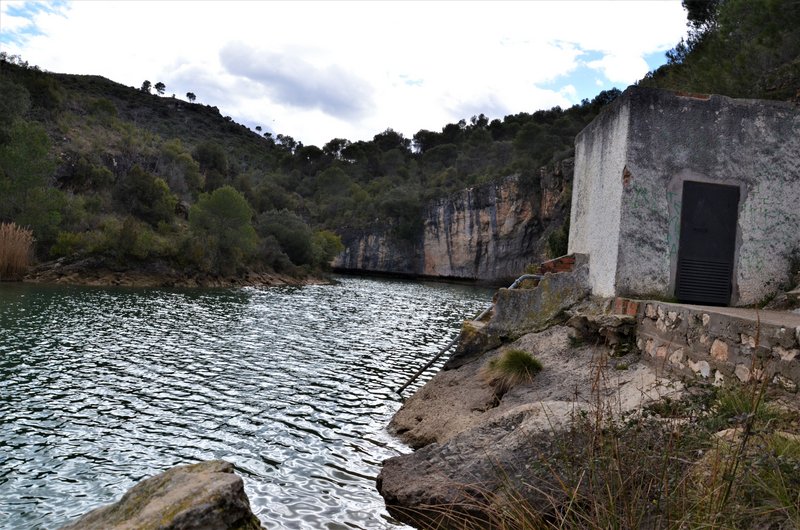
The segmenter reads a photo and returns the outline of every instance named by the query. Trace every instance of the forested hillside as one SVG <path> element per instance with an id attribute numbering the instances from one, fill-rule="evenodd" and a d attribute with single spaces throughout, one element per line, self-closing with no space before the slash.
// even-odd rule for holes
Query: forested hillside
<path id="1" fill-rule="evenodd" d="M 159 259 L 180 267 L 230 275 L 247 267 L 292 271 L 296 266 L 322 267 L 341 247 L 335 232 L 376 222 L 391 224 L 399 237 L 414 237 L 424 201 L 479 183 L 515 173 L 534 185 L 539 167 L 570 155 L 575 134 L 620 92 L 614 89 L 566 110 L 560 108 L 513 115 L 492 122 L 482 115 L 444 126 L 441 131 L 421 130 L 410 139 L 388 128 L 369 141 L 332 140 L 321 147 L 306 146 L 287 136 L 252 131 L 221 115 L 216 108 L 150 93 L 149 81 L 140 88 L 125 87 L 101 77 L 45 73 L 15 57 L 2 57 L 3 128 L 0 149 L 0 218 L 33 229 L 39 259 L 92 256 L 120 265 Z"/>
<path id="2" fill-rule="evenodd" d="M 249 270 L 300 272 L 324 266 L 342 247 L 337 232 L 374 226 L 390 227 L 395 237 L 412 241 L 421 232 L 421 211 L 428 200 L 516 173 L 522 185 L 537 186 L 542 168 L 572 155 L 574 136 L 620 93 L 614 88 L 572 107 L 524 112 L 491 121 L 482 114 L 445 125 L 438 131 L 419 130 L 411 139 L 389 128 L 366 142 L 335 138 L 322 146 L 304 145 L 289 136 L 252 131 L 187 93 L 188 101 L 164 94 L 170 80 L 130 88 L 101 77 L 46 73 L 16 57 L 0 54 L 0 220 L 32 229 L 38 260 L 91 258 L 121 268 L 157 261 L 185 271 L 230 275 Z M 684 0 L 690 27 L 690 37 L 668 53 L 669 63 L 646 76 L 640 84 L 694 92 L 713 92 L 737 97 L 796 98 L 800 89 L 800 3 L 796 0 Z"/>

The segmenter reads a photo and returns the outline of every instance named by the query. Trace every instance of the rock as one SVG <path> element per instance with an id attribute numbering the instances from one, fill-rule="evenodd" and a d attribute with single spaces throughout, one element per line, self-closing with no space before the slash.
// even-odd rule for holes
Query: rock
<path id="1" fill-rule="evenodd" d="M 548 236 L 562 225 L 564 218 L 568 216 L 568 187 L 573 171 L 571 160 L 564 160 L 540 179 L 541 193 L 534 193 L 521 183 L 518 176 L 510 176 L 500 181 L 472 187 L 430 202 L 423 208 L 419 230 L 402 238 L 397 235 L 397 227 L 381 222 L 366 230 L 344 230 L 341 235 L 345 250 L 332 261 L 333 269 L 495 281 L 513 280 L 529 265 L 544 259 Z"/>
<path id="2" fill-rule="evenodd" d="M 616 351 L 631 349 L 635 336 L 636 317 L 627 315 L 611 314 L 606 315 L 582 314 L 577 314 L 567 321 L 566 325 L 574 328 L 579 338 L 585 342 L 594 342 L 601 341 Z"/>
<path id="3" fill-rule="evenodd" d="M 457 346 L 455 350 L 443 366 L 444 371 L 454 369 L 476 360 L 484 353 L 489 350 L 499 346 L 501 342 L 499 338 L 490 334 L 486 331 L 484 323 L 473 321 L 466 321 L 462 326 Z"/>
<path id="4" fill-rule="evenodd" d="M 553 507 L 552 496 L 563 501 L 563 491 L 548 462 L 573 439 L 562 435 L 571 419 L 591 410 L 598 397 L 608 403 L 614 403 L 614 412 L 624 413 L 665 397 L 674 399 L 683 393 L 682 384 L 663 380 L 649 364 L 632 362 L 624 372 L 608 367 L 603 378 L 609 386 L 595 385 L 597 360 L 608 356 L 608 349 L 603 346 L 585 346 L 576 350 L 569 347 L 569 328 L 556 326 L 543 332 L 526 335 L 507 347 L 535 352 L 544 367 L 531 383 L 514 388 L 503 396 L 500 402 L 485 410 L 470 410 L 484 385 L 476 362 L 438 374 L 413 396 L 395 416 L 391 425 L 409 427 L 400 437 L 418 448 L 414 453 L 398 456 L 385 461 L 377 480 L 377 488 L 384 498 L 390 514 L 404 522 L 422 527 L 465 528 L 463 517 L 472 521 L 487 521 L 495 511 L 501 511 L 503 491 L 512 491 L 527 503 L 526 509 L 545 513 Z M 490 403 L 490 390 L 485 388 L 484 403 Z M 499 354 L 500 350 L 485 355 L 484 362 Z M 441 516 L 448 513 L 454 517 L 451 521 L 441 520 Z M 503 527 L 496 524 L 478 524 L 474 527 Z"/>
<path id="5" fill-rule="evenodd" d="M 179 530 L 262 530 L 260 522 L 251 511 L 241 478 L 233 473 L 233 464 L 220 460 L 214 460 L 191 465 L 178 466 L 140 482 L 132 488 L 116 503 L 93 510 L 74 522 L 65 526 L 60 530 L 131 530 L 138 529 Z"/>
<path id="6" fill-rule="evenodd" d="M 588 296 L 590 292 L 588 277 L 588 265 L 581 265 L 571 272 L 545 275 L 536 288 L 511 290 L 502 288 L 497 292 L 493 316 L 486 328 L 489 333 L 500 337 L 515 338 L 531 332 L 541 331 L 564 316 L 566 310 Z"/>

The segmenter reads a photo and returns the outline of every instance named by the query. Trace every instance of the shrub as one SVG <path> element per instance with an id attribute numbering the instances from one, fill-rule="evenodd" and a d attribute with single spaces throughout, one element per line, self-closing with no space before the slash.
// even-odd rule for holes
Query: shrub
<path id="1" fill-rule="evenodd" d="M 251 223 L 252 209 L 243 195 L 230 186 L 224 186 L 209 194 L 202 194 L 196 204 L 191 207 L 189 214 L 189 223 L 194 234 L 204 241 L 211 268 L 214 272 L 231 273 L 256 251 L 258 243 L 258 237 Z"/>
<path id="2" fill-rule="evenodd" d="M 26 271 L 30 261 L 34 241 L 32 231 L 18 226 L 14 223 L 2 223 L 0 226 L 0 279 L 4 280 L 9 279 L 16 279 L 22 277 Z"/>
<path id="3" fill-rule="evenodd" d="M 542 370 L 542 365 L 540 361 L 528 352 L 518 349 L 509 349 L 502 353 L 501 356 L 493 359 L 489 362 L 486 368 L 486 376 L 497 389 L 499 393 L 503 394 L 515 386 L 532 381 L 535 376 Z"/>

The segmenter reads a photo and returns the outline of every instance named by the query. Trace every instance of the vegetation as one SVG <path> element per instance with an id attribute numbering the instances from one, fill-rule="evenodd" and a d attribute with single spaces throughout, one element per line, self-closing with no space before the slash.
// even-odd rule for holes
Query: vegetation
<path id="1" fill-rule="evenodd" d="M 688 16 L 689 36 L 667 54 L 668 63 L 650 74 L 641 81 L 641 85 L 691 92 L 724 94 L 733 97 L 780 99 L 800 98 L 800 34 L 797 30 L 800 25 L 800 4 L 795 0 L 682 0 Z"/>
<path id="2" fill-rule="evenodd" d="M 72 259 L 89 257 L 122 266 L 138 255 L 143 260 L 157 259 L 182 268 L 213 273 L 276 268 L 293 271 L 321 266 L 340 244 L 335 235 L 379 225 L 390 229 L 396 237 L 416 241 L 422 225 L 421 213 L 428 200 L 515 173 L 534 202 L 540 193 L 540 169 L 572 155 L 574 136 L 620 93 L 615 88 L 571 107 L 519 113 L 492 120 L 481 114 L 442 126 L 441 130 L 420 130 L 409 138 L 389 128 L 365 142 L 334 138 L 322 146 L 304 145 L 290 136 L 248 129 L 187 93 L 186 100 L 150 97 L 153 90 L 162 95 L 167 84 L 145 80 L 139 88 L 121 86 L 101 77 L 45 73 L 16 56 L 0 55 L 0 222 L 14 222 L 33 231 L 36 258 L 44 260 L 63 255 Z M 799 4 L 793 0 L 684 0 L 690 27 L 689 37 L 668 54 L 669 63 L 641 80 L 641 85 L 748 97 L 795 98 L 800 84 Z M 250 218 L 231 256 L 222 260 L 221 248 L 200 252 L 199 224 L 190 222 L 189 213 L 203 196 L 227 187 L 237 192 L 249 206 Z M 568 229 L 555 227 L 548 237 L 548 252 L 553 258 L 566 252 Z M 256 230 L 255 248 L 248 228 Z"/>
<path id="3" fill-rule="evenodd" d="M 520 384 L 531 382 L 536 375 L 543 369 L 540 361 L 527 351 L 516 349 L 507 349 L 498 357 L 493 359 L 488 363 L 485 376 L 495 387 L 498 394 L 504 394 L 512 388 Z"/>
<path id="4" fill-rule="evenodd" d="M 0 223 L 0 280 L 21 278 L 26 271 L 32 254 L 33 242 L 33 235 L 31 231 L 20 227 L 13 223 Z"/>
<path id="5" fill-rule="evenodd" d="M 599 374 L 594 403 L 588 410 L 577 405 L 567 428 L 556 436 L 549 432 L 530 436 L 531 457 L 524 470 L 497 469 L 505 483 L 498 491 L 484 491 L 472 484 L 464 488 L 473 493 L 473 502 L 455 506 L 432 506 L 408 515 L 428 528 L 527 530 L 556 529 L 667 529 L 700 528 L 733 529 L 768 528 L 798 528 L 800 523 L 800 428 L 796 411 L 765 400 L 766 381 L 742 386 L 694 388 L 689 396 L 678 401 L 665 400 L 649 408 L 622 415 L 614 411 L 613 397 L 608 401 L 603 399 L 605 375 Z"/>

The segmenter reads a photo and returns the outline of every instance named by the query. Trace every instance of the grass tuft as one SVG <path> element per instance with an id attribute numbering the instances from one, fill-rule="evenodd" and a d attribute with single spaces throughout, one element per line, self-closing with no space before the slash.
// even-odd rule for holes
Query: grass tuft
<path id="1" fill-rule="evenodd" d="M 504 352 L 498 357 L 490 361 L 486 368 L 486 377 L 497 389 L 499 393 L 503 394 L 512 388 L 520 384 L 529 383 L 543 368 L 542 364 L 538 359 L 528 352 L 520 349 L 509 349 Z"/>

